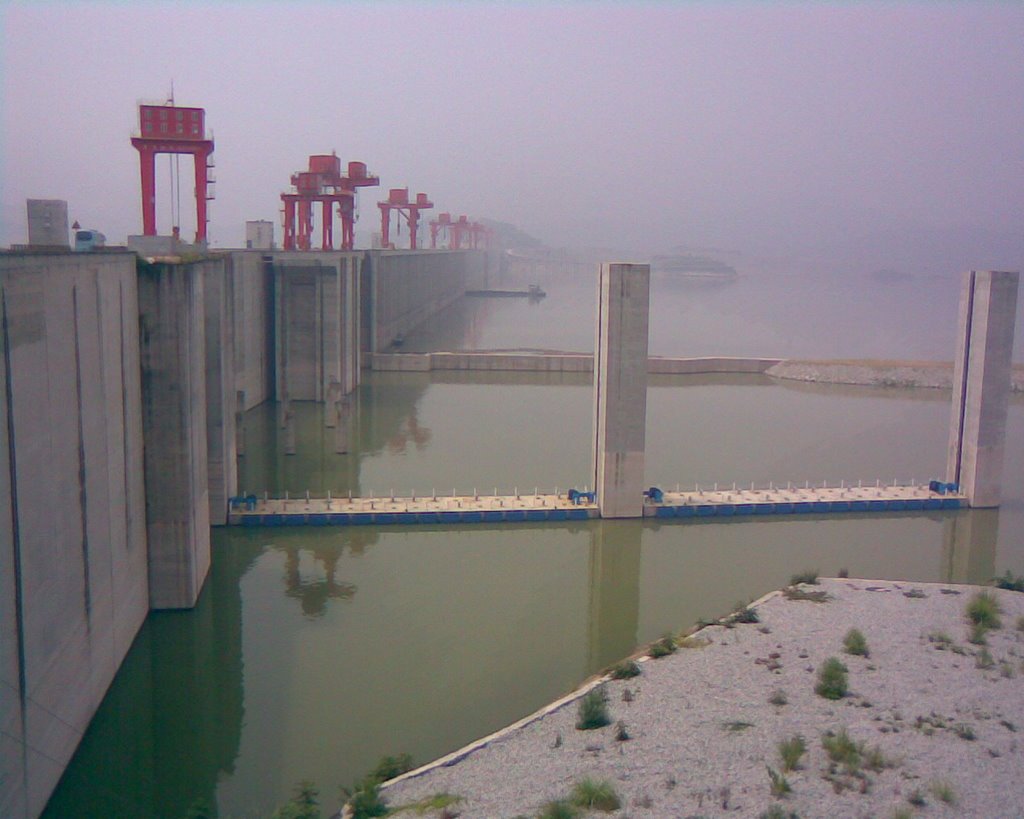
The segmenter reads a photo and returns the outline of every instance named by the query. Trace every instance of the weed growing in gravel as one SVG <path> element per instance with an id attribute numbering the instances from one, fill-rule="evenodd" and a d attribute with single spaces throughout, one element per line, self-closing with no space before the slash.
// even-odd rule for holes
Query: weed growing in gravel
<path id="1" fill-rule="evenodd" d="M 770 788 L 772 795 L 778 798 L 783 798 L 792 791 L 791 785 L 783 774 L 776 771 L 770 766 L 766 766 L 770 781 Z"/>
<path id="2" fill-rule="evenodd" d="M 923 599 L 927 598 L 926 593 L 921 589 L 917 588 L 913 588 L 903 593 L 904 597 L 912 599 Z"/>
<path id="3" fill-rule="evenodd" d="M 463 797 L 445 792 L 440 792 L 414 802 L 392 808 L 389 814 L 397 814 L 410 810 L 420 816 L 435 811 L 441 811 L 443 816 L 454 815 L 446 809 L 463 802 Z"/>
<path id="4" fill-rule="evenodd" d="M 619 809 L 621 805 L 621 801 L 612 784 L 606 780 L 593 780 L 589 778 L 585 778 L 574 785 L 570 799 L 571 804 L 586 810 L 594 810 L 609 812 Z"/>
<path id="5" fill-rule="evenodd" d="M 700 638 L 692 636 L 684 636 L 686 637 L 677 638 L 675 642 L 677 648 L 684 649 L 697 649 L 704 648 L 711 644 L 711 640 L 706 638 Z"/>
<path id="6" fill-rule="evenodd" d="M 987 644 L 987 635 L 989 628 L 981 623 L 974 623 L 968 636 L 968 642 L 975 645 L 981 645 L 983 646 Z"/>
<path id="7" fill-rule="evenodd" d="M 1003 576 L 993 580 L 994 584 L 997 588 L 1013 591 L 1024 592 L 1024 576 L 1015 577 L 1008 568 Z"/>
<path id="8" fill-rule="evenodd" d="M 892 815 L 892 819 L 912 819 L 914 813 L 908 808 L 895 808 Z"/>
<path id="9" fill-rule="evenodd" d="M 946 780 L 937 780 L 932 782 L 929 788 L 933 796 L 937 799 L 949 805 L 955 804 L 956 800 L 955 792 L 951 784 Z"/>
<path id="10" fill-rule="evenodd" d="M 790 579 L 790 585 L 795 586 L 801 584 L 809 584 L 814 585 L 818 584 L 819 571 L 815 570 L 806 570 L 792 575 Z"/>
<path id="11" fill-rule="evenodd" d="M 788 698 L 786 692 L 780 688 L 779 689 L 775 689 L 769 697 L 768 702 L 771 704 L 778 706 L 783 706 L 788 704 Z"/>
<path id="12" fill-rule="evenodd" d="M 564 800 L 555 800 L 544 805 L 541 810 L 537 815 L 536 819 L 575 819 L 579 816 L 575 806 Z"/>
<path id="13" fill-rule="evenodd" d="M 650 657 L 656 659 L 664 657 L 673 654 L 676 650 L 676 643 L 674 638 L 670 634 L 666 634 L 656 642 L 652 643 L 648 652 Z"/>
<path id="14" fill-rule="evenodd" d="M 868 657 L 870 653 L 865 637 L 861 631 L 855 628 L 851 628 L 845 635 L 843 642 L 846 653 L 859 656 Z"/>
<path id="15" fill-rule="evenodd" d="M 837 765 L 842 765 L 846 771 L 851 772 L 859 770 L 861 759 L 861 749 L 849 736 L 845 728 L 837 732 L 828 731 L 822 737 L 822 745 L 828 755 L 830 760 Z"/>
<path id="16" fill-rule="evenodd" d="M 760 622 L 759 616 L 755 610 L 744 604 L 737 604 L 737 607 L 733 614 L 727 619 L 727 624 L 752 624 Z"/>
<path id="17" fill-rule="evenodd" d="M 973 596 L 966 607 L 966 616 L 970 623 L 983 626 L 988 629 L 1000 629 L 1002 624 L 1000 619 L 1001 607 L 997 598 L 990 591 L 980 591 Z"/>
<path id="18" fill-rule="evenodd" d="M 794 812 L 788 812 L 778 805 L 777 804 L 770 807 L 759 815 L 758 819 L 799 819 L 799 815 Z"/>
<path id="19" fill-rule="evenodd" d="M 578 706 L 578 716 L 576 724 L 576 728 L 580 730 L 590 730 L 610 725 L 611 719 L 607 706 L 608 698 L 604 686 L 599 686 L 586 693 L 581 699 Z"/>
<path id="20" fill-rule="evenodd" d="M 929 634 L 928 637 L 929 642 L 933 644 L 937 650 L 947 650 L 954 642 L 953 638 L 947 633 L 943 631 L 936 631 Z"/>
<path id="21" fill-rule="evenodd" d="M 975 657 L 975 667 L 981 669 L 986 670 L 992 668 L 995 664 L 995 662 L 987 648 L 982 647 Z"/>
<path id="22" fill-rule="evenodd" d="M 793 586 L 783 589 L 783 594 L 789 601 L 807 601 L 821 603 L 827 602 L 831 597 L 823 590 L 816 590 L 810 591 Z"/>
<path id="23" fill-rule="evenodd" d="M 1003 678 L 1012 679 L 1016 675 L 1012 665 L 1006 661 L 1000 661 L 1000 673 Z"/>
<path id="24" fill-rule="evenodd" d="M 801 758 L 807 749 L 805 739 L 799 735 L 795 735 L 789 739 L 780 741 L 777 747 L 782 764 L 782 768 L 784 772 L 790 772 L 798 769 Z"/>
<path id="25" fill-rule="evenodd" d="M 632 738 L 628 731 L 625 723 L 621 720 L 617 722 L 616 727 L 615 740 L 621 742 L 627 741 Z"/>
<path id="26" fill-rule="evenodd" d="M 908 802 L 915 807 L 924 807 L 927 803 L 923 794 L 920 789 L 916 789 L 908 795 Z"/>
<path id="27" fill-rule="evenodd" d="M 617 680 L 622 680 L 632 678 L 638 676 L 642 673 L 639 664 L 632 660 L 626 660 L 614 666 L 610 671 L 611 678 Z"/>
<path id="28" fill-rule="evenodd" d="M 958 723 L 954 728 L 956 735 L 960 738 L 968 741 L 972 741 L 976 739 L 976 735 L 972 727 L 965 723 Z"/>
<path id="29" fill-rule="evenodd" d="M 754 726 L 753 723 L 742 721 L 728 721 L 721 724 L 724 729 L 733 732 L 740 732 Z"/>
<path id="30" fill-rule="evenodd" d="M 379 790 L 379 783 L 367 778 L 355 785 L 352 789 L 342 787 L 342 793 L 346 800 L 351 812 L 352 819 L 370 819 L 387 815 L 389 810 Z"/>
<path id="31" fill-rule="evenodd" d="M 848 685 L 847 668 L 841 661 L 834 657 L 830 657 L 822 663 L 818 670 L 818 681 L 815 688 L 815 692 L 825 698 L 835 700 L 842 699 L 848 692 Z"/>

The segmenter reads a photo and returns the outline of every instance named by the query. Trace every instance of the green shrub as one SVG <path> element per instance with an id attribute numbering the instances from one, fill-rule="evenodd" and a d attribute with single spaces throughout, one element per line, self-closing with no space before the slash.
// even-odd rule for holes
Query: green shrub
<path id="1" fill-rule="evenodd" d="M 937 780 L 932 782 L 929 789 L 935 798 L 947 804 L 953 805 L 956 801 L 956 798 L 954 790 L 951 784 L 945 780 Z"/>
<path id="2" fill-rule="evenodd" d="M 651 644 L 649 651 L 649 657 L 656 659 L 673 654 L 676 650 L 676 644 L 674 639 L 670 634 L 666 634 L 657 641 Z"/>
<path id="3" fill-rule="evenodd" d="M 586 810 L 594 810 L 609 812 L 619 809 L 621 805 L 620 799 L 611 783 L 605 780 L 593 780 L 589 778 L 585 778 L 574 785 L 570 798 L 572 804 Z"/>
<path id="4" fill-rule="evenodd" d="M 778 706 L 783 706 L 788 704 L 788 698 L 786 692 L 780 688 L 774 690 L 768 699 L 769 703 Z"/>
<path id="5" fill-rule="evenodd" d="M 346 797 L 347 803 L 351 810 L 352 819 L 369 819 L 386 816 L 389 811 L 385 801 L 381 795 L 379 783 L 367 777 L 351 789 L 342 788 L 342 793 Z"/>
<path id="6" fill-rule="evenodd" d="M 292 798 L 272 815 L 272 819 L 320 819 L 321 814 L 319 808 L 317 799 L 319 792 L 314 783 L 308 780 L 304 780 L 295 785 Z"/>
<path id="7" fill-rule="evenodd" d="M 818 670 L 818 681 L 815 688 L 815 692 L 825 698 L 835 700 L 842 699 L 848 692 L 847 668 L 841 661 L 834 657 L 830 657 L 822 663 Z"/>
<path id="8" fill-rule="evenodd" d="M 869 649 L 864 634 L 859 630 L 855 628 L 851 628 L 846 634 L 843 641 L 845 652 L 851 655 L 869 657 Z"/>
<path id="9" fill-rule="evenodd" d="M 822 745 L 832 762 L 843 766 L 849 771 L 855 771 L 859 768 L 861 760 L 861 747 L 851 739 L 845 728 L 837 732 L 828 731 L 822 736 Z"/>
<path id="10" fill-rule="evenodd" d="M 411 755 L 404 753 L 397 756 L 387 756 L 381 757 L 374 769 L 368 774 L 367 779 L 381 784 L 413 769 L 414 763 Z"/>
<path id="11" fill-rule="evenodd" d="M 788 781 L 784 775 L 776 771 L 771 766 L 766 766 L 770 781 L 770 788 L 772 795 L 779 799 L 790 793 L 792 789 Z"/>
<path id="12" fill-rule="evenodd" d="M 988 627 L 981 623 L 973 623 L 968 638 L 968 642 L 977 645 L 983 646 L 987 644 L 987 636 L 989 629 Z"/>
<path id="13" fill-rule="evenodd" d="M 992 668 L 995 664 L 995 662 L 989 651 L 983 647 L 978 653 L 975 658 L 975 664 L 976 668 L 986 670 Z"/>
<path id="14" fill-rule="evenodd" d="M 1024 576 L 1016 577 L 1008 569 L 1002 577 L 996 578 L 993 581 L 996 587 L 1007 590 L 1020 592 L 1024 592 Z"/>
<path id="15" fill-rule="evenodd" d="M 997 598 L 990 591 L 982 591 L 975 594 L 968 603 L 966 610 L 966 615 L 969 622 L 975 625 L 981 625 L 989 629 L 998 629 L 1002 626 L 1000 618 L 1001 607 Z"/>
<path id="16" fill-rule="evenodd" d="M 780 741 L 777 747 L 782 764 L 782 768 L 784 772 L 794 771 L 798 769 L 800 760 L 807 749 L 805 739 L 799 735 L 795 735 L 789 739 Z"/>
<path id="17" fill-rule="evenodd" d="M 759 616 L 755 610 L 746 605 L 740 605 L 735 612 L 731 615 L 729 619 L 732 623 L 745 624 L 752 624 L 760 622 Z"/>
<path id="18" fill-rule="evenodd" d="M 574 806 L 567 801 L 563 800 L 556 800 L 546 804 L 537 815 L 537 819 L 576 819 L 578 812 Z"/>
<path id="19" fill-rule="evenodd" d="M 580 730 L 591 730 L 609 725 L 611 720 L 607 706 L 608 699 L 607 694 L 603 686 L 599 686 L 586 693 L 580 700 L 578 707 L 578 718 L 575 727 Z"/>
<path id="20" fill-rule="evenodd" d="M 633 660 L 626 660 L 612 667 L 610 674 L 611 678 L 617 680 L 622 680 L 635 677 L 641 675 L 641 669 L 638 663 Z"/>
<path id="21" fill-rule="evenodd" d="M 615 740 L 621 742 L 627 741 L 631 739 L 631 735 L 629 734 L 625 723 L 620 720 L 616 724 Z"/>
<path id="22" fill-rule="evenodd" d="M 790 585 L 794 586 L 802 584 L 818 585 L 819 572 L 816 570 L 806 570 L 799 573 L 793 574 L 790 579 Z"/>

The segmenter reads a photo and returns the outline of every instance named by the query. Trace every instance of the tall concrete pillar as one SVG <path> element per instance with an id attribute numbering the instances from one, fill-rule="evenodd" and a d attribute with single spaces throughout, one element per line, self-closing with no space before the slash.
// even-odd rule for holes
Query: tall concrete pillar
<path id="1" fill-rule="evenodd" d="M 954 362 L 952 413 L 947 466 L 947 480 L 959 484 L 972 507 L 992 507 L 1000 505 L 1005 433 L 1011 378 L 1012 352 L 1019 274 L 1015 272 L 974 271 L 964 274 L 959 312 L 956 356 Z"/>
<path id="2" fill-rule="evenodd" d="M 602 264 L 599 277 L 594 386 L 594 440 L 593 453 L 594 485 L 601 516 L 609 518 L 641 517 L 643 513 L 643 496 L 647 376 L 650 265 Z"/>
<path id="3" fill-rule="evenodd" d="M 239 392 L 235 389 L 235 342 L 233 312 L 234 307 L 233 282 L 226 268 L 224 258 L 201 262 L 196 267 L 202 270 L 205 315 L 206 389 L 206 417 L 208 448 L 208 482 L 211 525 L 220 526 L 227 524 L 228 499 L 237 494 L 237 459 L 236 404 Z"/>
<path id="4" fill-rule="evenodd" d="M 206 366 L 203 275 L 199 265 L 157 264 L 140 269 L 138 285 L 139 296 L 146 510 L 149 557 L 150 605 L 155 609 L 194 607 L 210 567 L 210 527 L 207 459 L 206 392 L 205 370 Z"/>

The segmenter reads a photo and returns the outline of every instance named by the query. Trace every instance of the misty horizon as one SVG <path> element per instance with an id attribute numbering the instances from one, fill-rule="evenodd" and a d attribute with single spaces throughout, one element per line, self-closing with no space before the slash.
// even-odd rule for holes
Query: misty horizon
<path id="1" fill-rule="evenodd" d="M 56 198 L 69 201 L 69 219 L 104 232 L 112 244 L 141 231 L 138 155 L 129 142 L 140 101 L 163 102 L 173 85 L 177 104 L 204 107 L 216 140 L 216 200 L 210 204 L 210 247 L 243 247 L 245 220 L 271 220 L 281 242 L 280 194 L 311 154 L 336 152 L 341 159 L 365 161 L 382 185 L 360 192 L 357 245 L 364 248 L 380 225 L 376 204 L 392 186 L 427 193 L 439 211 L 509 222 L 552 247 L 607 247 L 643 256 L 682 247 L 714 247 L 751 256 L 827 257 L 842 270 L 890 268 L 914 274 L 980 267 L 1019 269 L 1024 258 L 1024 162 L 1022 158 L 1024 5 L 1009 3 L 764 3 L 522 4 L 137 3 L 11 3 L 0 11 L 3 76 L 1 245 L 26 241 L 25 199 Z M 190 159 L 181 158 L 181 230 L 186 239 L 195 231 Z M 170 233 L 167 158 L 158 163 L 158 232 Z"/>

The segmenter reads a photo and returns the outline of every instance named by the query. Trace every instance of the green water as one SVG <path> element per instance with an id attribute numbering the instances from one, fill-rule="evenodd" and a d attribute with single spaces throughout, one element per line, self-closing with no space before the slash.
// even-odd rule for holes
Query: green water
<path id="1" fill-rule="evenodd" d="M 198 799 L 216 807 L 222 816 L 266 816 L 304 778 L 317 781 L 332 807 L 339 783 L 351 783 L 384 754 L 406 752 L 423 762 L 488 733 L 542 706 L 639 644 L 777 588 L 800 570 L 925 581 L 984 581 L 1006 569 L 1024 575 L 1024 402 L 1011 403 L 1007 440 L 1005 505 L 998 511 L 680 523 L 600 522 L 571 525 L 215 530 L 212 573 L 195 611 L 153 613 L 141 632 L 48 808 L 49 817 L 182 817 Z M 245 418 L 246 453 L 240 460 L 240 483 L 249 492 L 371 493 L 566 488 L 587 481 L 592 397 L 586 378 L 492 374 L 482 379 L 442 374 L 367 374 L 348 419 L 352 453 L 334 454 L 334 434 L 315 405 L 296 405 L 297 454 L 287 456 L 272 404 L 254 409 Z M 865 480 L 927 479 L 942 473 L 949 411 L 948 396 L 940 392 L 780 384 L 758 376 L 655 380 L 649 389 L 647 474 L 650 484 Z M 542 347 L 580 330 L 567 320 L 555 329 L 530 318 L 528 305 L 464 307 L 455 341 L 512 333 L 514 323 L 537 330 L 526 340 Z M 556 302 L 552 315 L 575 314 Z"/>

